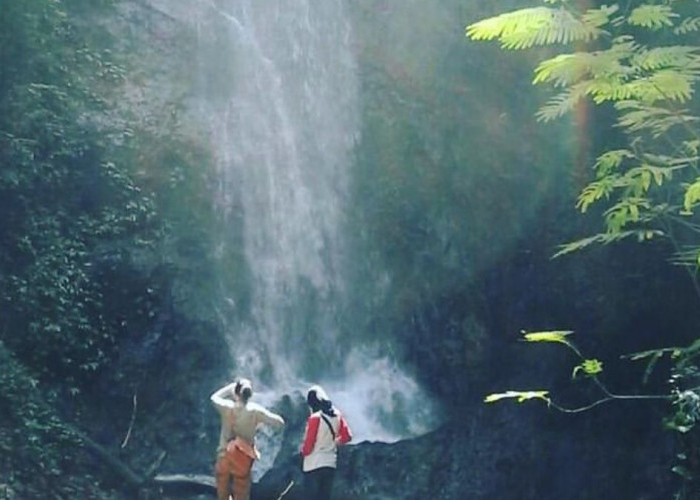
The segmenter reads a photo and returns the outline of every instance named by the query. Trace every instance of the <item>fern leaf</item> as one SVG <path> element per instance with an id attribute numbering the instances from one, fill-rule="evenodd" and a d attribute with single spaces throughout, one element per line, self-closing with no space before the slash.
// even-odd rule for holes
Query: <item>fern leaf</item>
<path id="1" fill-rule="evenodd" d="M 613 102 L 638 98 L 641 93 L 640 86 L 625 81 L 622 77 L 614 75 L 607 75 L 609 76 L 595 78 L 587 83 L 586 92 L 593 100 L 597 105 L 609 101 Z"/>
<path id="2" fill-rule="evenodd" d="M 549 82 L 556 86 L 568 86 L 578 81 L 587 75 L 590 71 L 594 63 L 594 55 L 590 53 L 582 52 L 571 54 L 562 54 L 552 58 L 543 61 L 536 67 L 535 72 L 534 84 Z"/>
<path id="3" fill-rule="evenodd" d="M 502 48 L 519 50 L 538 46 L 556 44 L 565 44 L 577 41 L 590 41 L 599 36 L 602 32 L 596 24 L 588 25 L 585 20 L 578 20 L 570 11 L 561 8 L 539 7 L 533 7 L 510 12 L 482 20 L 467 26 L 466 35 L 473 40 L 499 40 Z"/>
<path id="4" fill-rule="evenodd" d="M 611 16 L 619 10 L 619 5 L 611 5 L 609 6 L 605 5 L 599 8 L 587 10 L 581 17 L 583 23 L 591 29 L 600 28 L 611 22 Z"/>
<path id="5" fill-rule="evenodd" d="M 566 337 L 572 334 L 574 331 L 566 330 L 557 330 L 553 331 L 547 331 L 523 333 L 524 340 L 528 342 L 551 342 L 569 344 L 569 343 Z"/>
<path id="6" fill-rule="evenodd" d="M 619 203 L 616 204 L 605 212 L 605 223 L 606 231 L 611 234 L 620 233 L 625 226 L 630 222 L 630 215 L 626 207 Z"/>
<path id="7" fill-rule="evenodd" d="M 680 69 L 685 67 L 692 68 L 697 68 L 698 62 L 698 48 L 689 46 L 667 46 L 641 50 L 631 59 L 631 65 L 642 70 L 655 70 L 665 68 L 675 68 Z"/>
<path id="8" fill-rule="evenodd" d="M 600 104 L 607 101 L 616 101 L 637 100 L 647 105 L 651 105 L 659 101 L 669 101 L 686 102 L 692 97 L 694 80 L 686 74 L 672 69 L 661 69 L 646 76 L 623 83 L 619 78 L 597 79 L 590 84 L 588 92 L 596 103 Z"/>
<path id="9" fill-rule="evenodd" d="M 643 360 L 649 358 L 653 358 L 662 356 L 667 353 L 671 354 L 678 353 L 682 350 L 682 348 L 676 347 L 666 347 L 668 348 L 655 349 L 627 354 L 620 357 L 623 359 L 628 359 L 632 361 Z"/>
<path id="10" fill-rule="evenodd" d="M 675 253 L 671 259 L 671 262 L 676 265 L 691 267 L 697 268 L 700 267 L 700 247 L 695 247 L 691 246 Z"/>
<path id="11" fill-rule="evenodd" d="M 579 196 L 576 204 L 576 208 L 585 213 L 590 205 L 603 198 L 609 198 L 616 187 L 618 187 L 618 181 L 620 177 L 616 175 L 610 175 L 589 184 L 584 188 Z"/>
<path id="12" fill-rule="evenodd" d="M 674 25 L 672 19 L 678 17 L 668 5 L 648 4 L 644 4 L 632 10 L 628 18 L 628 23 L 634 26 L 638 26 L 655 30 Z"/>
<path id="13" fill-rule="evenodd" d="M 634 154 L 630 151 L 626 149 L 621 149 L 615 150 L 608 151 L 598 157 L 594 166 L 598 178 L 606 177 L 619 167 L 625 159 L 629 159 L 634 158 Z"/>
<path id="14" fill-rule="evenodd" d="M 624 177 L 628 184 L 628 189 L 632 194 L 633 197 L 640 197 L 645 195 L 652 186 L 652 180 L 657 186 L 661 186 L 666 180 L 672 179 L 672 169 L 643 164 L 643 165 L 631 169 L 626 172 Z"/>
<path id="15" fill-rule="evenodd" d="M 484 400 L 485 403 L 492 403 L 504 399 L 515 399 L 519 404 L 527 400 L 535 399 L 539 399 L 549 403 L 551 402 L 548 396 L 549 392 L 550 391 L 542 390 L 540 391 L 508 391 L 504 393 L 499 393 L 487 395 Z"/>
<path id="16" fill-rule="evenodd" d="M 650 209 L 650 202 L 644 198 L 636 197 L 631 194 L 614 205 L 604 212 L 606 226 L 607 232 L 612 234 L 619 233 L 631 222 L 638 222 L 640 219 L 640 209 Z M 633 190 L 638 186 L 631 183 L 628 189 Z"/>
<path id="17" fill-rule="evenodd" d="M 599 244 L 608 244 L 620 241 L 634 236 L 639 242 L 653 239 L 655 237 L 660 237 L 665 235 L 661 230 L 641 229 L 634 229 L 616 232 L 600 233 L 558 246 L 558 250 L 551 258 L 553 259 L 578 251 L 582 250 L 592 245 Z"/>
<path id="18" fill-rule="evenodd" d="M 572 379 L 576 378 L 577 374 L 582 371 L 585 375 L 594 376 L 602 373 L 603 369 L 603 362 L 597 359 L 584 359 L 582 363 L 574 367 L 572 374 Z"/>
<path id="19" fill-rule="evenodd" d="M 696 32 L 700 30 L 700 17 L 693 18 L 686 18 L 673 30 L 674 34 L 679 35 L 684 35 L 692 32 Z"/>
<path id="20" fill-rule="evenodd" d="M 654 100 L 670 100 L 682 102 L 687 101 L 691 98 L 693 91 L 693 82 L 686 74 L 670 69 L 664 69 L 656 72 L 647 79 L 650 86 L 648 97 Z"/>
<path id="21" fill-rule="evenodd" d="M 700 139 L 694 139 L 696 140 L 684 141 L 682 147 L 688 154 L 692 155 L 697 156 L 700 150 Z"/>
<path id="22" fill-rule="evenodd" d="M 685 109 L 673 110 L 655 106 L 647 105 L 639 101 L 633 100 L 623 100 L 615 103 L 615 107 L 620 113 L 618 117 L 618 125 L 623 128 L 632 133 L 647 131 L 655 138 L 667 133 L 671 128 L 681 126 L 691 126 L 700 120 L 697 116 L 689 115 Z"/>
<path id="23" fill-rule="evenodd" d="M 592 245 L 597 244 L 604 243 L 604 235 L 600 234 L 597 234 L 592 236 L 584 238 L 571 242 L 564 244 L 558 246 L 559 250 L 551 258 L 554 259 L 573 252 L 579 251 Z"/>
<path id="24" fill-rule="evenodd" d="M 536 118 L 538 121 L 547 122 L 560 117 L 576 109 L 576 107 L 586 94 L 586 89 L 584 85 L 576 83 L 552 98 L 536 112 Z"/>
<path id="25" fill-rule="evenodd" d="M 685 191 L 683 207 L 686 212 L 692 212 L 695 207 L 700 201 L 700 177 L 694 182 L 687 186 Z"/>

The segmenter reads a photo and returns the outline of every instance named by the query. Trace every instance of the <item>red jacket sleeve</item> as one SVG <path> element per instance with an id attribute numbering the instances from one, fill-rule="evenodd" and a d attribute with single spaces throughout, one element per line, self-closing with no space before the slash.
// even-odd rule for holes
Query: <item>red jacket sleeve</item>
<path id="1" fill-rule="evenodd" d="M 313 451 L 316 440 L 320 419 L 318 415 L 311 415 L 307 421 L 306 427 L 305 434 L 302 446 L 301 451 L 302 456 L 307 456 Z"/>
<path id="2" fill-rule="evenodd" d="M 350 429 L 346 421 L 342 415 L 340 417 L 338 437 L 337 440 L 338 444 L 342 445 L 347 443 L 352 440 L 352 434 Z"/>

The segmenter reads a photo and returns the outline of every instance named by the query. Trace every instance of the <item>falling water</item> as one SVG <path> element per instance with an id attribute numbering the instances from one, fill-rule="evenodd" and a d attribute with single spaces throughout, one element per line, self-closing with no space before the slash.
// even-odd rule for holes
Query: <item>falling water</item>
<path id="1" fill-rule="evenodd" d="M 309 363 L 300 341 L 310 349 L 332 347 L 337 339 L 337 315 L 344 291 L 342 271 L 343 240 L 340 230 L 347 189 L 347 166 L 358 128 L 356 71 L 351 49 L 351 30 L 340 1 L 308 2 L 258 2 L 253 0 L 212 3 L 212 10 L 227 21 L 231 52 L 220 54 L 219 65 L 232 65 L 231 95 L 211 116 L 221 165 L 220 205 L 226 213 L 241 210 L 243 250 L 251 284 L 251 296 L 245 321 L 229 325 L 235 361 L 240 372 L 263 374 L 273 384 L 300 376 L 299 364 Z"/>
<path id="2" fill-rule="evenodd" d="M 421 394 L 416 384 L 389 359 L 371 355 L 343 330 L 344 307 L 347 301 L 344 228 L 352 150 L 358 138 L 359 122 L 358 72 L 353 52 L 353 31 L 343 0 L 310 1 L 201 0 L 205 13 L 198 18 L 199 38 L 209 43 L 200 60 L 204 104 L 201 109 L 210 124 L 214 150 L 220 166 L 218 201 L 224 220 L 218 251 L 223 262 L 228 254 L 239 252 L 244 270 L 236 275 L 248 282 L 246 301 L 236 300 L 227 288 L 232 284 L 222 279 L 220 316 L 227 329 L 236 374 L 248 374 L 263 385 L 258 397 L 273 399 L 316 382 L 324 384 L 352 422 L 356 438 L 389 441 L 426 430 L 414 421 L 406 421 L 406 408 Z M 238 238 L 227 238 L 224 234 L 236 230 Z M 399 425 L 393 413 L 402 413 Z"/>

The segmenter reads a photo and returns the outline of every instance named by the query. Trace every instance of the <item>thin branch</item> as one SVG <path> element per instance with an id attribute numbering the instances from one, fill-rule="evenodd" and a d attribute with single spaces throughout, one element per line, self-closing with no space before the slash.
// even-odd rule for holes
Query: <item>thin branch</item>
<path id="1" fill-rule="evenodd" d="M 295 483 L 294 480 L 291 480 L 287 486 L 282 492 L 277 499 L 278 500 L 280 500 L 288 493 Z"/>
<path id="2" fill-rule="evenodd" d="M 607 393 L 611 395 L 595 401 L 585 406 L 573 408 L 564 407 L 551 401 L 549 402 L 550 406 L 563 413 L 580 413 L 591 409 L 599 405 L 616 400 L 671 400 L 673 397 L 669 395 L 618 395 Z"/>
<path id="3" fill-rule="evenodd" d="M 132 431 L 135 420 L 136 413 L 137 407 L 137 392 L 135 392 L 133 396 L 133 401 L 132 412 L 129 426 L 125 437 L 121 445 L 122 449 L 126 447 Z"/>

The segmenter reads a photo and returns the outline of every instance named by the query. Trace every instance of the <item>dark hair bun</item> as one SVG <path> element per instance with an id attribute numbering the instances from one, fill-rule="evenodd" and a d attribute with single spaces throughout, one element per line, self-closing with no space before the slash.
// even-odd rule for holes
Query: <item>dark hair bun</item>
<path id="1" fill-rule="evenodd" d="M 234 389 L 234 393 L 246 402 L 253 394 L 252 384 L 249 379 L 242 378 L 237 381 Z"/>

